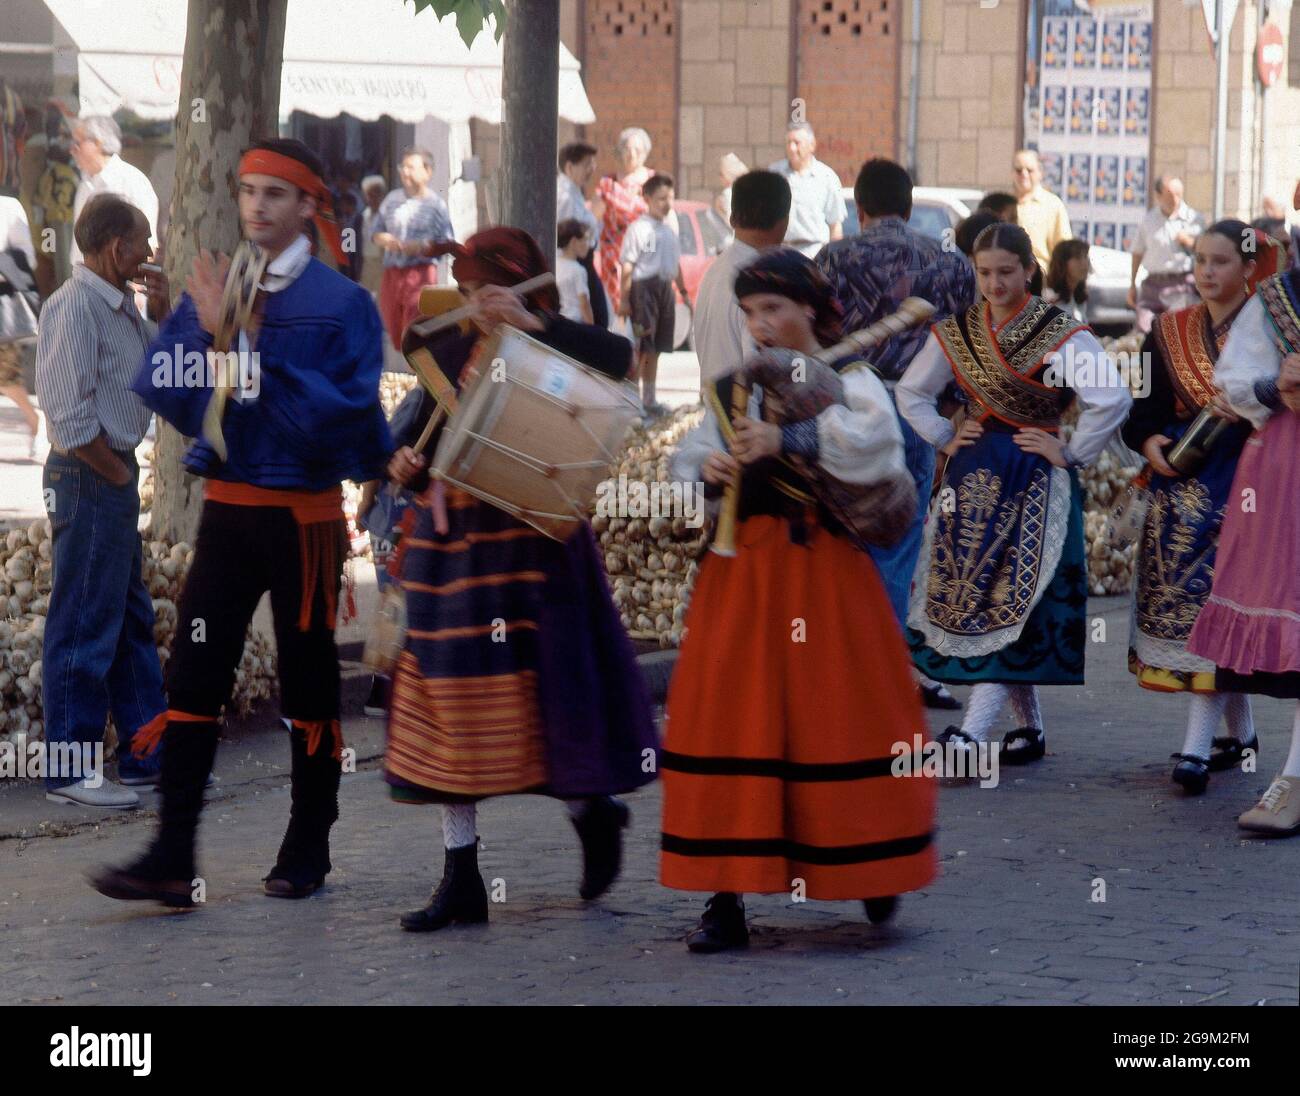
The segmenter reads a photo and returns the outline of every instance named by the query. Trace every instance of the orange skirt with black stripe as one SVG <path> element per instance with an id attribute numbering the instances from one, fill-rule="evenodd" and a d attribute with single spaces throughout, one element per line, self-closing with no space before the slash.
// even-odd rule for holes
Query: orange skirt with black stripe
<path id="1" fill-rule="evenodd" d="M 688 620 L 689 631 L 673 674 L 660 772 L 664 787 L 661 882 L 675 889 L 764 893 L 797 892 L 814 899 L 856 899 L 899 894 L 923 887 L 935 877 L 937 856 L 934 843 L 935 779 L 894 775 L 896 755 L 912 752 L 915 735 L 929 737 L 904 643 L 875 566 L 866 554 L 820 528 L 810 528 L 807 546 L 792 544 L 786 520 L 760 514 L 740 525 L 736 557 L 709 556 L 701 567 Z"/>

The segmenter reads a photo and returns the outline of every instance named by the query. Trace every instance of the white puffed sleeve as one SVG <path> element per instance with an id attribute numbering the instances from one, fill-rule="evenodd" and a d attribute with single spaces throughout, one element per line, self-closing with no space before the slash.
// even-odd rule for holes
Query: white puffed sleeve
<path id="1" fill-rule="evenodd" d="M 1256 383 L 1260 381 L 1275 381 L 1280 373 L 1282 355 L 1262 300 L 1252 295 L 1232 324 L 1227 341 L 1219 356 L 1214 373 L 1214 381 L 1223 392 L 1235 411 L 1258 429 L 1263 427 L 1273 412 L 1260 401 L 1256 393 Z"/>
<path id="2" fill-rule="evenodd" d="M 1069 337 L 1059 350 L 1066 362 L 1076 363 L 1072 376 L 1067 375 L 1081 407 L 1081 412 L 1065 452 L 1066 459 L 1075 464 L 1088 466 L 1097 458 L 1128 415 L 1132 405 L 1132 396 L 1128 385 L 1117 369 L 1112 357 L 1089 330 L 1080 330 Z M 1080 364 L 1089 361 L 1097 363 L 1096 370 L 1085 370 Z"/>
<path id="3" fill-rule="evenodd" d="M 678 445 L 671 458 L 669 466 L 672 481 L 686 483 L 702 482 L 701 468 L 710 453 L 726 449 L 716 417 L 710 407 L 706 404 L 705 414 L 700 424 L 688 433 Z"/>
<path id="4" fill-rule="evenodd" d="M 816 417 L 819 452 L 818 462 L 827 472 L 846 483 L 866 485 L 909 476 L 905 465 L 902 435 L 890 395 L 872 369 L 861 367 L 842 373 L 845 403 L 831 405 Z"/>
<path id="5" fill-rule="evenodd" d="M 950 442 L 956 433 L 952 422 L 937 411 L 939 397 L 953 378 L 953 372 L 935 334 L 932 332 L 895 387 L 894 396 L 900 413 L 921 437 L 937 448 L 941 448 Z"/>
<path id="6" fill-rule="evenodd" d="M 670 475 L 674 481 L 691 483 L 702 481 L 701 470 L 704 462 L 712 452 L 728 450 L 713 408 L 713 403 L 706 395 L 704 403 L 705 413 L 699 425 L 687 434 L 679 444 L 670 461 L 669 467 Z M 761 417 L 762 389 L 757 386 L 750 392 L 746 413 L 749 417 L 757 419 Z"/>

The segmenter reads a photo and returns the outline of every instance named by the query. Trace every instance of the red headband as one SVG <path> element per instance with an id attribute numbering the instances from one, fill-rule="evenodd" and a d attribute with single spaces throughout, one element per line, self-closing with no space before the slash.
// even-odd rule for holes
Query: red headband
<path id="1" fill-rule="evenodd" d="M 265 149 L 249 149 L 241 159 L 238 171 L 240 177 L 249 174 L 264 174 L 285 180 L 315 199 L 317 204 L 317 211 L 313 221 L 341 267 L 349 262 L 343 250 L 340 230 L 334 214 L 332 197 L 322 178 L 302 162 L 283 154 Z"/>

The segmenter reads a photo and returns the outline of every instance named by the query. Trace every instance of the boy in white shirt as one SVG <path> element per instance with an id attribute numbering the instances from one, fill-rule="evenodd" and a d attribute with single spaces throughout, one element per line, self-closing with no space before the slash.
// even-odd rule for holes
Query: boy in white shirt
<path id="1" fill-rule="evenodd" d="M 674 182 L 668 175 L 654 174 L 645 183 L 641 191 L 649 210 L 628 227 L 620 254 L 620 314 L 631 318 L 637 345 L 636 377 L 640 377 L 643 401 L 648 417 L 663 414 L 668 409 L 655 401 L 655 385 L 659 353 L 673 351 L 676 301 L 672 283 L 677 284 L 684 300 L 687 296 L 679 265 L 680 250 L 676 231 L 665 221 L 672 209 Z"/>
<path id="2" fill-rule="evenodd" d="M 590 324 L 594 322 L 586 269 L 582 264 L 590 250 L 590 244 L 584 225 L 575 218 L 560 221 L 557 228 L 556 280 L 561 302 L 560 314 L 571 320 Z"/>

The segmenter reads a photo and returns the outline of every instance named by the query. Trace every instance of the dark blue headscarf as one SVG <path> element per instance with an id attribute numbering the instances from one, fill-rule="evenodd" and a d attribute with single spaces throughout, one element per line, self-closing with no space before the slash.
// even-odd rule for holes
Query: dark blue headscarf
<path id="1" fill-rule="evenodd" d="M 756 293 L 773 293 L 809 305 L 814 309 L 813 332 L 823 347 L 836 343 L 841 337 L 843 313 L 827 277 L 814 262 L 793 248 L 781 247 L 762 252 L 757 259 L 739 271 L 735 280 L 735 293 L 738 300 Z"/>

